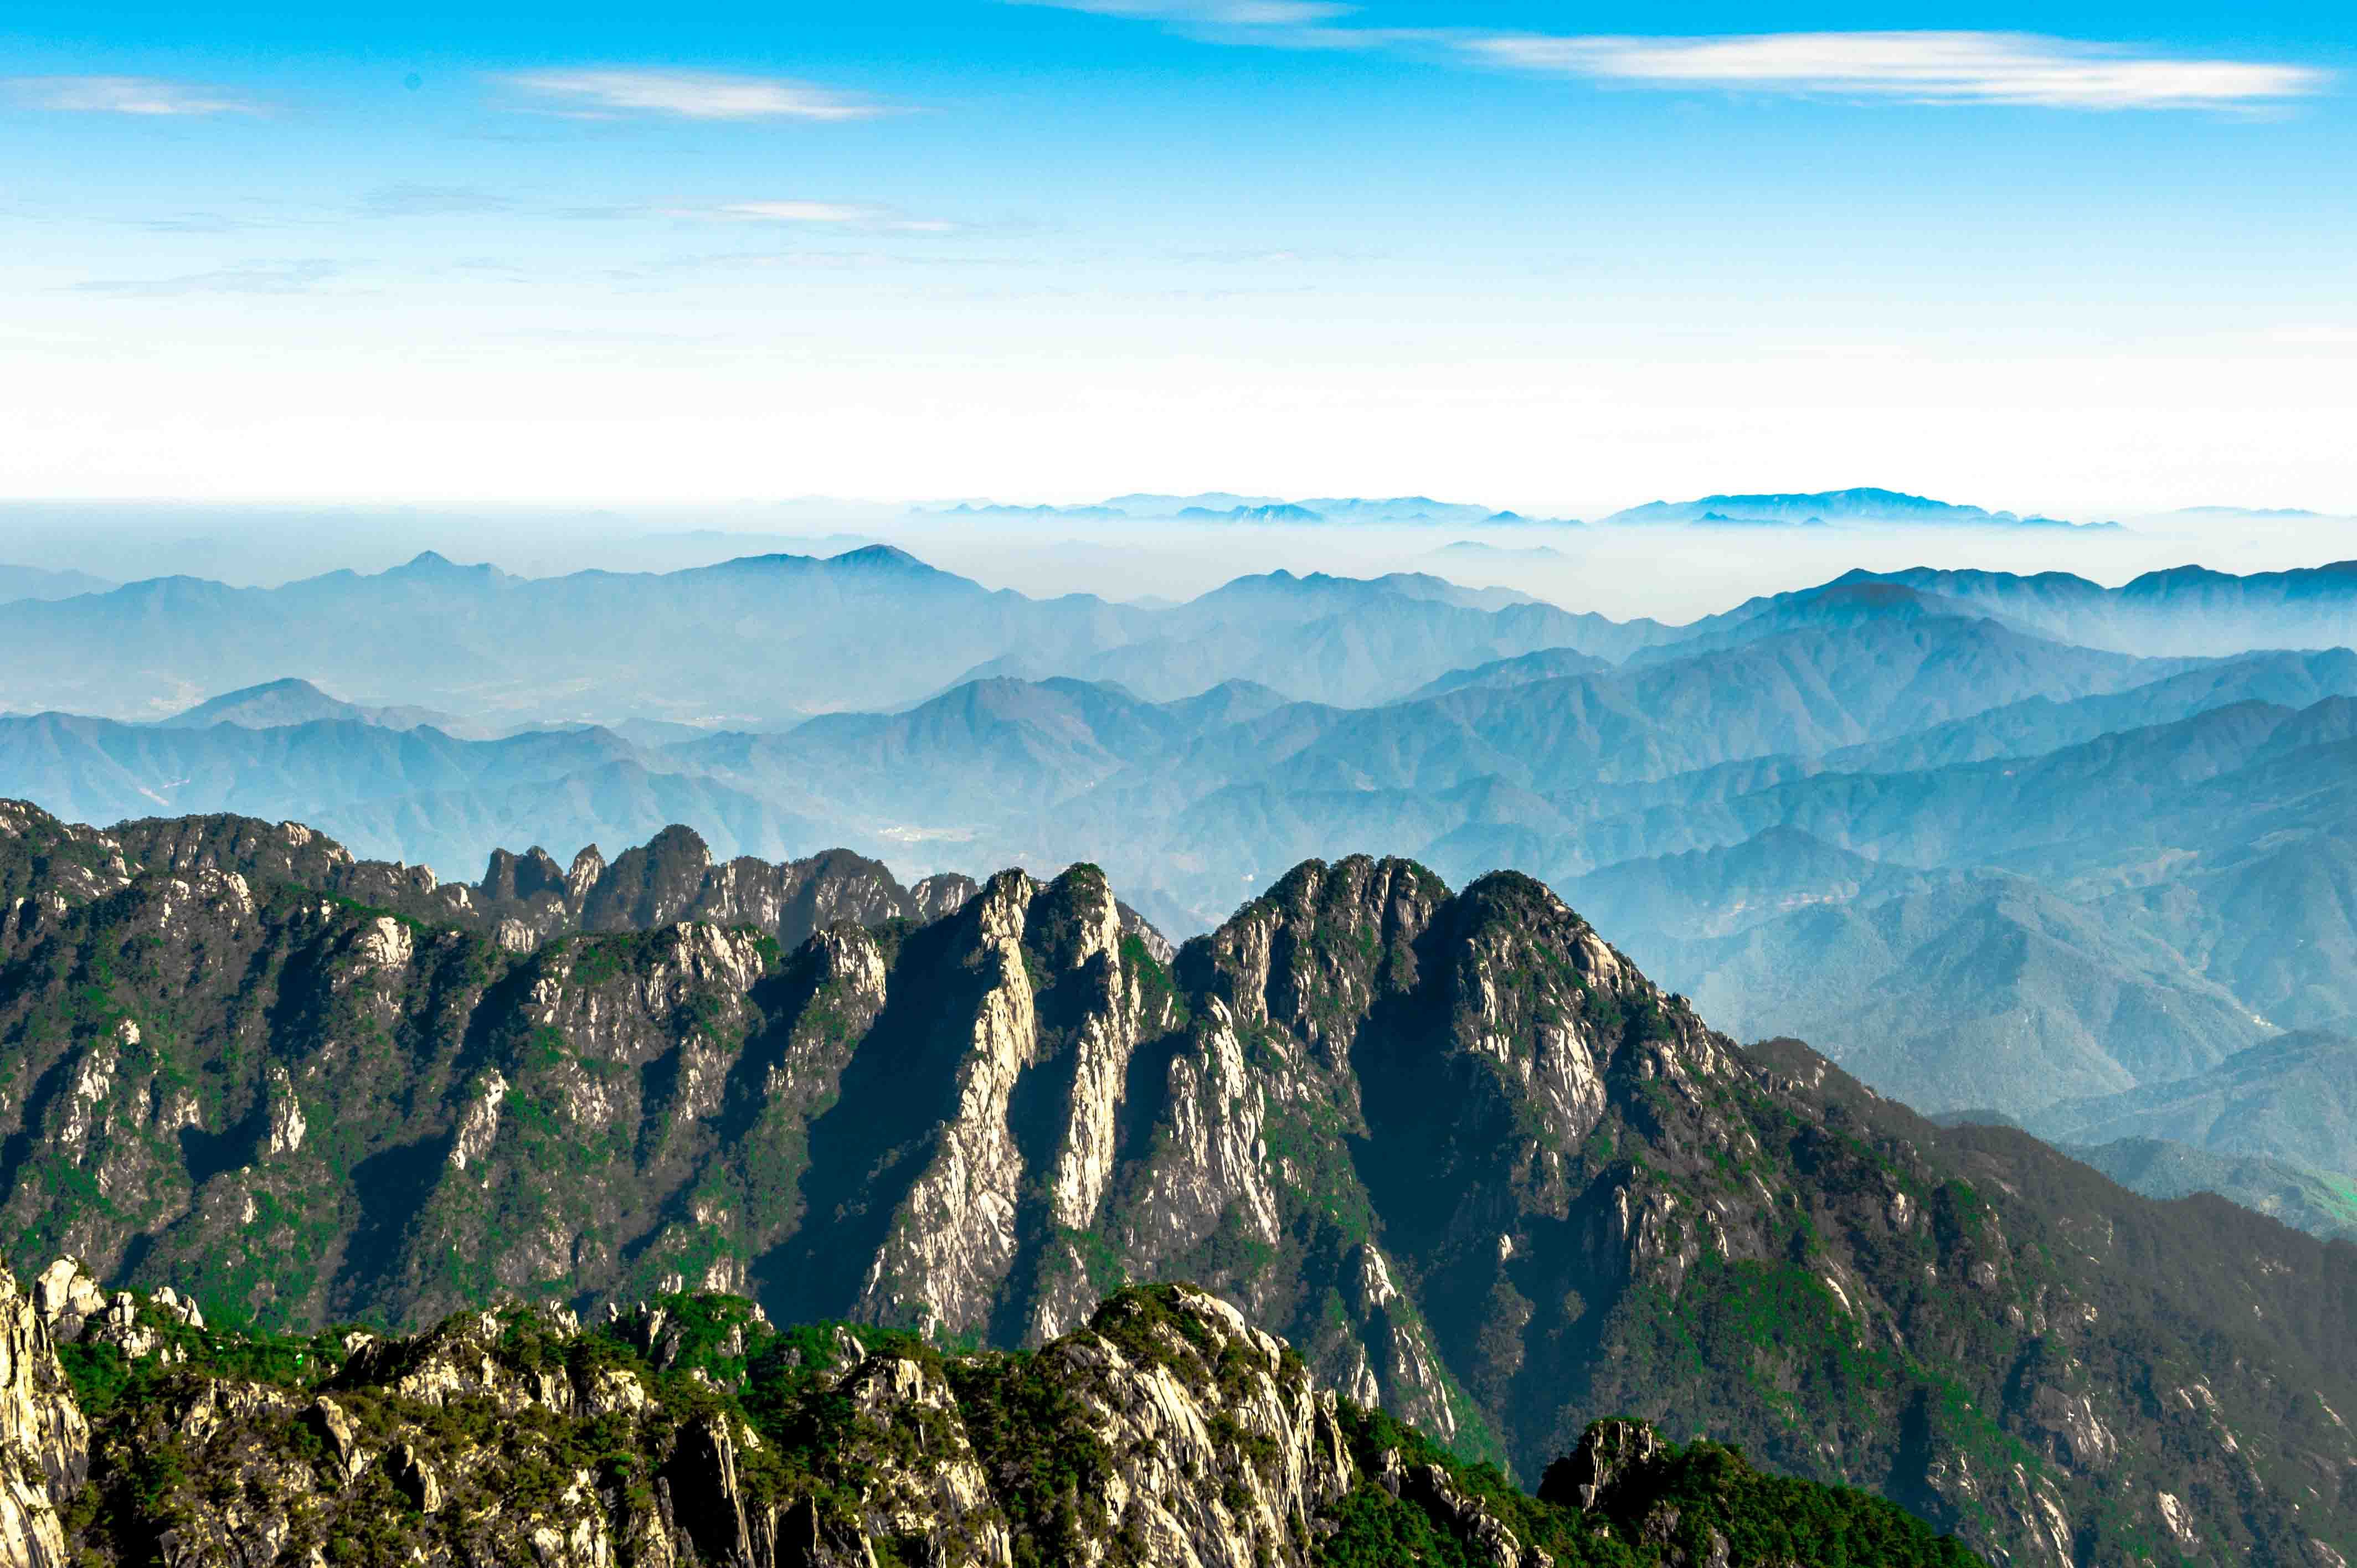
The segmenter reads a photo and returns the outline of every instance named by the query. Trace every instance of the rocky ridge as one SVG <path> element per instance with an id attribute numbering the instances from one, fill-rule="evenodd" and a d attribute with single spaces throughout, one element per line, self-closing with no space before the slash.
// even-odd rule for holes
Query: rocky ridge
<path id="1" fill-rule="evenodd" d="M 302 826 L 230 816 L 203 816 L 125 822 L 103 832 L 85 829 L 84 855 L 121 857 L 115 875 L 128 875 L 132 867 L 188 878 L 223 869 L 245 878 L 291 883 L 415 920 L 484 934 L 511 951 L 526 951 L 569 934 L 646 930 L 684 920 L 757 929 L 791 946 L 839 920 L 868 925 L 895 918 L 928 922 L 955 910 L 975 889 L 970 877 L 943 873 L 905 888 L 883 865 L 841 849 L 780 864 L 748 856 L 717 863 L 698 833 L 677 825 L 608 862 L 596 844 L 586 845 L 565 865 L 538 845 L 522 854 L 496 851 L 479 884 L 441 881 L 426 867 L 357 859 L 339 844 Z M 0 814 L 20 833 L 37 822 L 20 803 L 0 802 Z"/>
<path id="2" fill-rule="evenodd" d="M 73 1252 L 106 1283 L 197 1296 L 209 1318 L 302 1330 L 355 1316 L 410 1326 L 511 1296 L 591 1313 L 686 1288 L 747 1294 L 780 1322 L 846 1318 L 951 1346 L 1055 1344 L 1126 1283 L 1191 1278 L 1294 1345 L 1318 1379 L 1465 1454 L 1535 1476 L 1614 1410 L 1741 1444 L 1794 1474 L 1878 1489 L 2004 1562 L 2095 1563 L 2169 1549 L 2197 1560 L 2309 1562 L 2348 1551 L 2356 1444 L 2330 1412 L 2356 1405 L 2357 1258 L 2217 1205 L 2144 1203 L 2018 1133 L 1927 1124 L 1789 1043 L 1741 1050 L 1653 985 L 1543 886 L 1508 874 L 1456 892 L 1409 862 L 1309 863 L 1165 962 L 1086 865 L 1047 883 L 1005 872 L 941 919 L 832 924 L 792 950 L 759 929 L 692 921 L 511 949 L 477 928 L 434 925 L 314 889 L 273 860 L 302 830 L 246 825 L 259 849 L 185 867 L 19 811 L 0 848 L 0 1114 L 9 1225 L 20 1249 Z"/>
<path id="3" fill-rule="evenodd" d="M 1317 1384 L 1297 1357 L 1211 1295 L 1186 1285 L 1125 1292 L 1034 1355 L 943 1354 L 914 1337 L 839 1326 L 776 1331 L 742 1298 L 667 1296 L 587 1330 L 566 1311 L 514 1307 L 459 1315 L 409 1338 L 321 1334 L 305 1341 L 222 1334 L 161 1296 L 104 1302 L 73 1260 L 59 1260 L 31 1295 L 0 1285 L 0 1328 L 16 1355 L 0 1382 L 10 1484 L 0 1498 L 0 1568 L 162 1562 L 186 1565 L 533 1563 L 546 1568 L 708 1563 L 773 1568 L 1122 1563 L 1245 1568 L 1423 1560 L 1522 1568 L 1855 1559 L 1963 1568 L 1970 1554 L 1879 1500 L 1767 1478 L 1707 1444 L 1679 1456 L 1645 1427 L 1600 1423 L 1556 1470 L 1584 1484 L 1534 1500 Z"/>

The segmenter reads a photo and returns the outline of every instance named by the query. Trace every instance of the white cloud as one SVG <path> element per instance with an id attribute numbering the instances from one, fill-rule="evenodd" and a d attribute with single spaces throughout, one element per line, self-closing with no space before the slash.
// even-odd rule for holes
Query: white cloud
<path id="1" fill-rule="evenodd" d="M 956 231 L 959 225 L 942 220 L 906 218 L 889 208 L 877 205 L 808 199 L 753 200 L 727 204 L 705 213 L 683 212 L 678 216 L 709 216 L 744 221 L 853 226 L 899 232 L 937 233 Z"/>
<path id="2" fill-rule="evenodd" d="M 870 118 L 885 112 L 877 104 L 827 89 L 783 80 L 690 70 L 596 69 L 525 72 L 503 79 L 512 86 L 572 103 L 575 112 L 599 114 L 642 113 L 717 121 L 779 119 L 834 122 Z"/>
<path id="3" fill-rule="evenodd" d="M 1036 5 L 1118 17 L 1229 27 L 1287 27 L 1311 26 L 1333 20 L 1356 9 L 1352 5 L 1317 0 L 1012 0 L 1017 4 Z"/>
<path id="4" fill-rule="evenodd" d="M 1956 31 L 1895 31 L 1778 34 L 1705 38 L 1573 37 L 1525 34 L 1459 37 L 1455 47 L 1471 58 L 1507 66 L 1594 80 L 1669 87 L 1716 87 L 1889 98 L 1929 103 L 1983 103 L 2094 110 L 2250 107 L 2319 91 L 2328 80 L 2322 71 L 2283 64 L 2172 57 L 2117 45 L 2087 43 L 2024 34 Z"/>
<path id="5" fill-rule="evenodd" d="M 119 280 L 93 279 L 70 285 L 72 292 L 108 295 L 123 297 L 163 298 L 208 294 L 262 295 L 286 295 L 314 293 L 346 271 L 342 264 L 327 259 L 287 262 L 256 262 L 200 273 L 163 278 Z"/>
<path id="6" fill-rule="evenodd" d="M 721 216 L 756 220 L 831 224 L 855 224 L 873 221 L 882 214 L 880 209 L 846 203 L 804 200 L 775 200 L 732 203 L 718 209 Z"/>
<path id="7" fill-rule="evenodd" d="M 91 75 L 25 77 L 0 81 L 0 90 L 32 107 L 55 111 L 115 113 L 153 117 L 262 113 L 260 104 L 231 95 L 221 89 L 135 76 Z"/>
<path id="8" fill-rule="evenodd" d="M 1008 0 L 1172 26 L 1189 34 L 1226 42 L 1301 49 L 1392 48 L 1591 80 L 1663 88 L 1718 88 L 1899 100 L 1923 103 L 2016 105 L 2087 110 L 2165 109 L 2249 110 L 2321 91 L 2331 80 L 2327 70 L 2282 63 L 2178 56 L 2144 47 L 1989 31 L 1857 31 L 1695 37 L 1569 36 L 1439 27 L 1381 28 L 1342 23 L 1357 7 L 1318 0 Z"/>

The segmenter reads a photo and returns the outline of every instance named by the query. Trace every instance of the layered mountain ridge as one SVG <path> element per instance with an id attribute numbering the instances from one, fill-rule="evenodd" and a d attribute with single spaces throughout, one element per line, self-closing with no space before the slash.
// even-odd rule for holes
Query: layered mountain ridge
<path id="1" fill-rule="evenodd" d="M 1541 884 L 1499 874 L 1456 892 L 1411 862 L 1308 863 L 1166 961 L 1125 918 L 1102 872 L 996 875 L 941 918 L 831 922 L 791 949 L 759 927 L 680 919 L 511 946 L 479 926 L 409 918 L 305 881 L 328 855 L 305 830 L 258 823 L 142 825 L 143 838 L 70 827 L 18 805 L 0 843 L 8 1230 L 18 1255 L 76 1254 L 104 1282 L 196 1296 L 209 1318 L 305 1328 L 361 1314 L 407 1326 L 509 1296 L 590 1309 L 698 1287 L 751 1294 L 779 1321 L 847 1318 L 953 1343 L 1041 1345 L 1074 1329 L 1125 1283 L 1192 1278 L 1295 1348 L 1318 1379 L 1529 1477 L 1616 1411 L 1727 1441 L 1799 1476 L 1871 1487 L 2002 1561 L 2087 1563 L 2157 1554 L 2328 1564 L 2348 1551 L 2357 1376 L 2346 1334 L 2357 1258 L 2213 1200 L 2150 1204 L 2015 1132 L 1925 1123 L 1790 1043 L 1743 1051 L 1651 983 Z"/>
<path id="2" fill-rule="evenodd" d="M 804 862 L 838 844 L 919 875 L 1096 860 L 1144 915 L 1177 936 L 1207 930 L 1294 865 L 1369 847 L 1414 858 L 1456 884 L 1513 866 L 1565 890 L 1645 967 L 1741 1035 L 1800 1034 L 1880 1089 L 1927 1109 L 2040 1116 L 2055 1102 L 2166 1087 L 2290 1029 L 2346 1030 L 2357 1013 L 2357 597 L 2345 567 L 2241 576 L 2183 569 L 2107 588 L 2075 577 L 1939 571 L 1857 574 L 1677 628 L 1609 621 L 1414 573 L 1367 579 L 1270 572 L 1163 609 L 997 594 L 885 548 L 833 556 L 759 558 L 673 576 L 597 573 L 534 582 L 434 558 L 370 578 L 347 574 L 226 601 L 199 585 L 147 585 L 10 617 L 59 615 L 2 678 L 39 685 L 49 655 L 77 680 L 131 652 L 141 670 L 202 671 L 222 639 L 195 623 L 218 611 L 238 668 L 366 669 L 377 696 L 447 696 L 478 738 L 286 681 L 231 693 L 167 725 L 50 713 L 0 720 L 0 790 L 92 822 L 205 811 L 308 822 L 362 853 L 472 874 L 501 845 L 641 843 L 689 822 L 718 862 Z M 659 687 L 671 719 L 528 726 L 482 721 L 552 692 L 533 659 L 582 641 L 609 717 Z M 743 696 L 759 714 L 782 692 L 852 707 L 781 727 L 716 728 Z M 354 642 L 351 627 L 404 626 L 418 657 Z M 2233 1152 L 2341 1180 L 2288 1143 Z M 576 928 L 517 908 L 519 942 Z M 757 921 L 790 946 L 816 927 Z M 674 662 L 638 687 L 657 640 Z"/>

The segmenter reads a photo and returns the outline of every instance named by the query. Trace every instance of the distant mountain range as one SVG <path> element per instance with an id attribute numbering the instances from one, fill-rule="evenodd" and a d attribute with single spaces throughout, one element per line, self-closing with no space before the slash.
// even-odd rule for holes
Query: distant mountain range
<path id="1" fill-rule="evenodd" d="M 1824 492 L 1713 495 L 1684 502 L 1656 501 L 1620 510 L 1604 520 L 1608 525 L 1819 526 L 1855 524 L 1988 528 L 2116 529 L 2116 522 L 2076 524 L 2050 518 L 1956 504 L 1878 488 L 1857 488 Z"/>
<path id="2" fill-rule="evenodd" d="M 19 565 L 0 564 L 0 605 L 17 600 L 54 600 L 104 591 L 115 585 L 113 582 L 78 571 L 55 571 Z"/>
<path id="3" fill-rule="evenodd" d="M 2236 576 L 2186 568 L 2106 588 L 2074 577 L 1929 571 L 1852 575 L 1679 627 L 1586 615 L 1431 576 L 1256 575 L 1163 609 L 999 593 L 879 547 L 828 558 L 763 557 L 668 575 L 596 574 L 533 581 L 428 557 L 374 577 L 343 574 L 262 592 L 176 578 L 12 609 L 0 706 L 49 710 L 0 721 L 0 790 L 89 822 L 218 810 L 309 822 L 368 854 L 475 877 L 497 845 L 638 843 L 684 822 L 721 859 L 800 860 L 838 845 L 915 875 L 1097 860 L 1157 926 L 1183 938 L 1299 861 L 1371 847 L 1409 854 L 1455 880 L 1509 866 L 1549 878 L 1652 970 L 1746 1035 L 1800 1034 L 1880 1088 L 1934 1111 L 1992 1108 L 2090 1147 L 2136 1135 L 2211 1149 L 2179 1127 L 2116 1117 L 2041 1122 L 2050 1110 L 2191 1082 L 2291 1030 L 2348 1030 L 2357 1001 L 2357 566 Z M 2281 1126 L 2258 1143 L 2211 1152 L 2339 1171 Z M 113 719 L 72 714 L 77 693 L 104 693 L 131 710 Z"/>
<path id="4" fill-rule="evenodd" d="M 1512 524 L 1545 521 L 1559 526 L 1577 526 L 1576 519 L 1538 520 L 1473 504 L 1446 502 L 1418 496 L 1373 499 L 1359 498 L 1315 498 L 1295 500 L 1271 496 L 1246 496 L 1225 492 L 1207 492 L 1192 495 L 1126 494 L 1102 502 L 1073 506 L 1018 505 L 969 501 L 936 510 L 939 515 L 984 517 L 1006 520 L 1065 520 L 1070 521 L 1166 520 L 1199 523 Z"/>
<path id="5" fill-rule="evenodd" d="M 1096 503 L 1063 507 L 964 501 L 940 510 L 942 514 L 1008 520 L 1095 521 L 1157 519 L 1198 523 L 1507 525 L 1537 522 L 1576 527 L 1577 520 L 1528 518 L 1514 512 L 1417 496 L 1372 499 L 1358 498 L 1289 498 L 1207 492 L 1190 496 L 1130 493 Z M 1877 487 L 1816 492 L 1712 495 L 1683 502 L 1656 501 L 1623 510 L 1602 520 L 1607 526 L 1770 527 L 1913 526 L 1998 529 L 2117 530 L 2116 522 L 2073 523 L 2052 518 L 1955 504 Z"/>
<path id="6" fill-rule="evenodd" d="M 651 721 L 770 730 L 821 712 L 887 710 L 923 701 L 967 679 L 1063 676 L 1115 682 L 1147 700 L 1174 701 L 1232 679 L 1251 680 L 1306 701 L 1354 706 L 1399 699 L 1458 669 L 1564 648 L 1608 660 L 1678 658 L 1756 639 L 1768 628 L 1974 617 L 2048 641 L 2147 655 L 2217 657 L 2255 648 L 2333 647 L 2356 639 L 2357 564 L 2240 577 L 2191 567 L 2150 574 L 2112 589 L 2075 577 L 1921 570 L 1867 575 L 1749 603 L 1687 627 L 1567 612 L 1506 589 L 1465 590 L 1435 576 L 1406 574 L 1370 580 L 1275 573 L 1239 580 L 1182 605 L 1120 604 L 1082 594 L 1044 600 L 987 588 L 888 546 L 828 556 L 764 555 L 668 574 L 583 573 L 530 580 L 429 554 L 372 576 L 343 571 L 269 589 L 242 589 L 195 578 L 161 578 L 70 598 L 9 606 L 11 657 L 0 670 L 0 711 L 98 713 L 137 721 L 166 719 L 220 695 L 298 676 L 358 705 L 455 714 L 470 734 L 496 735 L 525 724 Z"/>
<path id="7" fill-rule="evenodd" d="M 0 711 L 102 711 L 128 719 L 165 718 L 219 693 L 301 675 L 373 706 L 421 707 L 462 714 L 487 733 L 572 715 L 610 722 L 623 715 L 767 729 L 820 712 L 888 708 L 926 699 L 963 680 L 1017 671 L 1116 681 L 1150 698 L 1175 700 L 1231 679 L 1254 678 L 1300 698 L 1355 703 L 1395 697 L 1453 668 L 1555 646 L 1580 645 L 1616 657 L 1669 629 L 1564 611 L 1504 589 L 1463 589 L 1436 577 L 1404 575 L 1370 583 L 1320 575 L 1244 578 L 1185 605 L 1158 610 L 1077 595 L 1042 601 L 985 587 L 880 545 L 826 558 L 764 555 L 667 575 L 591 572 L 528 580 L 427 554 L 382 575 L 338 573 L 271 589 L 241 589 L 191 578 L 165 578 L 54 603 L 20 603 L 8 612 L 18 651 L 0 671 Z"/>
<path id="8" fill-rule="evenodd" d="M 2346 1174 L 2321 1171 L 2270 1156 L 2223 1154 L 2165 1140 L 2129 1136 L 2101 1145 L 2061 1144 L 2063 1151 L 2134 1191 L 2166 1201 L 2201 1193 L 2214 1194 L 2322 1239 L 2357 1241 L 2357 1180 Z"/>

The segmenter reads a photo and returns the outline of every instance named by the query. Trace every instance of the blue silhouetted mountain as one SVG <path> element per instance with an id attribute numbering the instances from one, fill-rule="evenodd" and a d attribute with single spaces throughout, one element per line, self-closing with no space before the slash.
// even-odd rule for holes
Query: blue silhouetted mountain
<path id="1" fill-rule="evenodd" d="M 1620 510 L 1604 521 L 1610 525 L 1680 524 L 1817 526 L 1830 523 L 1956 527 L 2065 529 L 2082 527 L 2112 528 L 2110 523 L 2080 525 L 2051 519 L 1948 502 L 1884 489 L 1867 487 L 1828 491 L 1800 493 L 1717 494 L 1681 502 L 1658 500 Z"/>
<path id="2" fill-rule="evenodd" d="M 464 730 L 464 721 L 435 710 L 407 706 L 370 707 L 336 699 L 307 681 L 289 677 L 227 693 L 198 704 L 159 723 L 172 728 L 204 728 L 219 723 L 256 729 L 283 727 L 325 721 L 342 721 L 401 730 L 430 726 L 458 734 Z"/>
<path id="3" fill-rule="evenodd" d="M 74 569 L 59 571 L 20 565 L 0 564 L 0 604 L 24 599 L 54 600 L 109 590 L 116 584 Z"/>

